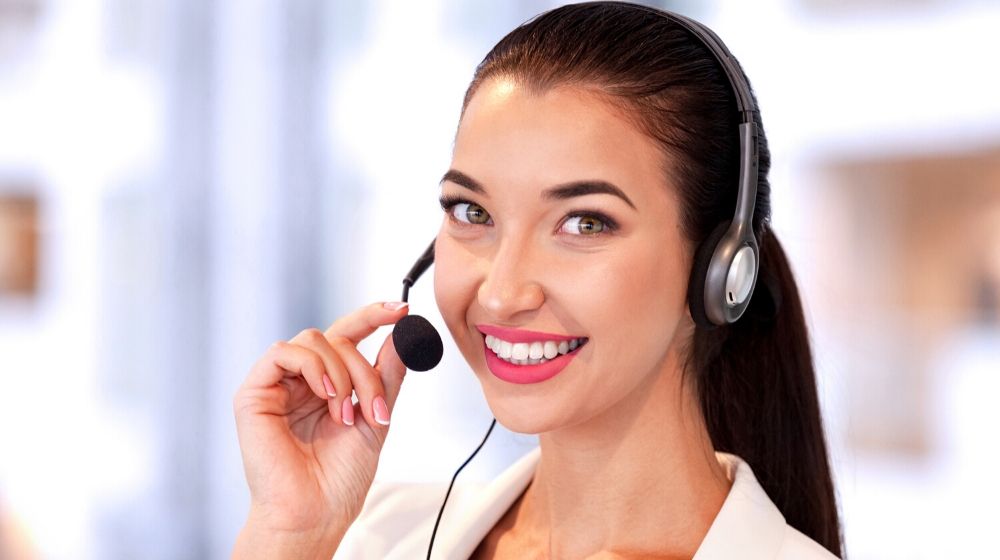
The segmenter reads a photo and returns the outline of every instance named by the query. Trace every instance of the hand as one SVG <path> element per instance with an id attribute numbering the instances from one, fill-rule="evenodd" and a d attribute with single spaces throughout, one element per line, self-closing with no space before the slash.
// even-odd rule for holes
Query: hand
<path id="1" fill-rule="evenodd" d="M 360 512 L 376 472 L 378 459 L 388 431 L 388 421 L 406 371 L 395 350 L 390 334 L 385 340 L 372 367 L 355 346 L 381 326 L 395 323 L 409 311 L 407 305 L 395 311 L 377 302 L 339 319 L 323 333 L 317 329 L 306 329 L 287 342 L 277 342 L 256 362 L 234 397 L 234 411 L 245 472 L 251 495 L 250 518 L 244 532 L 249 529 L 287 535 L 335 535 L 337 543 Z M 359 403 L 352 404 L 351 393 L 356 392 Z"/>

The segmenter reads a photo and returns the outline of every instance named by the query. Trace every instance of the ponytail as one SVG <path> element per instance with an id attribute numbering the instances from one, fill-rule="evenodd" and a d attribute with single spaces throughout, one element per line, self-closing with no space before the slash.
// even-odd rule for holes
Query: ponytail
<path id="1" fill-rule="evenodd" d="M 696 329 L 687 370 L 693 374 L 707 427 L 716 450 L 738 455 L 749 464 L 763 488 L 785 517 L 786 522 L 825 547 L 835 555 L 840 556 L 842 538 L 822 424 L 809 338 L 797 287 L 781 244 L 771 230 L 767 229 L 759 236 L 761 265 L 751 303 L 743 317 L 734 324 L 712 330 Z"/>

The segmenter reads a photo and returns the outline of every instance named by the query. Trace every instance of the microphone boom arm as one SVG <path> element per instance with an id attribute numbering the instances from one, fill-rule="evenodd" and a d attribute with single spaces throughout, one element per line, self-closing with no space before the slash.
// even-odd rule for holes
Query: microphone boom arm
<path id="1" fill-rule="evenodd" d="M 419 257 L 403 280 L 403 289 L 401 301 L 408 302 L 408 294 L 409 288 L 413 286 L 420 277 L 434 262 L 434 255 L 436 236 L 423 254 Z"/>

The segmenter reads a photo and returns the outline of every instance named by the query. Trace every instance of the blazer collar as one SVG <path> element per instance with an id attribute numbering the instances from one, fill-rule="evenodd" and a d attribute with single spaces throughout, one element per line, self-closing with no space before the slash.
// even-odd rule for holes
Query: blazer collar
<path id="1" fill-rule="evenodd" d="M 718 560 L 736 558 L 751 560 L 769 560 L 776 557 L 782 544 L 786 527 L 785 519 L 760 485 L 748 464 L 738 456 L 728 453 L 716 452 L 716 458 L 726 471 L 727 476 L 733 483 L 728 495 L 692 560 Z"/>
<path id="2" fill-rule="evenodd" d="M 782 542 L 786 525 L 784 518 L 760 485 L 748 464 L 739 457 L 728 453 L 716 452 L 716 457 L 733 483 L 728 495 L 692 560 L 719 560 L 735 558 L 750 560 L 775 559 Z M 449 527 L 442 527 L 439 544 L 435 546 L 435 558 L 468 558 L 486 535 L 495 525 L 530 483 L 540 458 L 540 447 L 534 447 L 484 488 L 476 499 L 459 515 L 450 516 Z"/>

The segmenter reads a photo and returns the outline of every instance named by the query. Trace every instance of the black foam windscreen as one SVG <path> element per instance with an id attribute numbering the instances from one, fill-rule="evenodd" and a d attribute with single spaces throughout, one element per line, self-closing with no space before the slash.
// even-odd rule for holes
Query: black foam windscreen
<path id="1" fill-rule="evenodd" d="M 418 315 L 406 315 L 397 322 L 392 332 L 393 344 L 401 360 L 408 369 L 415 371 L 427 371 L 435 367 L 441 360 L 443 353 L 443 344 L 440 335 L 430 322 Z"/>

